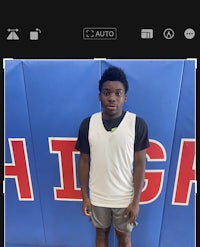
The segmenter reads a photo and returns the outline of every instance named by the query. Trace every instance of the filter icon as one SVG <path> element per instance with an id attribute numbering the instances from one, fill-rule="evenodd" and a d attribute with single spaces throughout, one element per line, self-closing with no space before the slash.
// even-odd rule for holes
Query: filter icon
<path id="1" fill-rule="evenodd" d="M 173 29 L 169 28 L 166 28 L 163 33 L 164 38 L 169 40 L 173 38 L 174 38 L 175 33 Z"/>

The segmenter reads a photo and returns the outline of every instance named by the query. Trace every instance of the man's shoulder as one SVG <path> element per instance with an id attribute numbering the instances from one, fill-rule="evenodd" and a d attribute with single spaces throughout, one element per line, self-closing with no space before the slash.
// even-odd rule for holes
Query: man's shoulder
<path id="1" fill-rule="evenodd" d="M 134 120 L 137 119 L 137 115 L 133 112 L 128 111 L 124 112 L 127 119 L 128 117 L 130 120 Z"/>
<path id="2" fill-rule="evenodd" d="M 137 115 L 136 116 L 137 121 L 140 121 L 141 122 L 145 120 L 141 117 Z"/>
<path id="3" fill-rule="evenodd" d="M 127 111 L 126 113 L 130 114 L 128 115 L 134 117 L 135 118 L 136 128 L 137 129 L 139 127 L 146 128 L 147 126 L 147 124 L 144 118 L 136 114 L 137 113 Z"/>
<path id="4" fill-rule="evenodd" d="M 84 118 L 81 123 L 81 125 L 87 125 L 89 123 L 91 116 L 87 116 L 89 117 Z"/>
<path id="5" fill-rule="evenodd" d="M 144 120 L 145 119 L 139 116 L 136 116 L 136 128 L 137 130 L 140 129 L 146 130 L 145 129 L 147 130 L 148 128 L 146 121 Z"/>

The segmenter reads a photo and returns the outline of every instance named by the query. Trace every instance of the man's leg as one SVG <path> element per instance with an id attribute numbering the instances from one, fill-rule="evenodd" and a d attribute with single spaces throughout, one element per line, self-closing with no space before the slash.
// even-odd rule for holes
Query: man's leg
<path id="1" fill-rule="evenodd" d="M 108 239 L 110 228 L 112 221 L 111 209 L 110 208 L 100 207 L 92 205 L 92 213 L 91 217 L 92 221 L 93 224 L 96 229 L 96 247 L 108 247 Z"/>
<path id="2" fill-rule="evenodd" d="M 129 232 L 124 232 L 116 230 L 115 230 L 118 241 L 118 247 L 129 247 L 133 246 L 131 244 L 131 233 Z"/>
<path id="3" fill-rule="evenodd" d="M 116 209 L 112 209 L 113 220 L 116 234 L 118 242 L 118 247 L 130 247 L 132 246 L 131 241 L 131 233 L 135 225 L 130 224 L 129 222 L 130 218 L 128 217 L 124 217 L 124 214 L 126 210 L 126 208 L 114 208 Z"/>
<path id="4" fill-rule="evenodd" d="M 108 239 L 110 227 L 108 228 L 96 228 L 96 247 L 108 247 Z"/>

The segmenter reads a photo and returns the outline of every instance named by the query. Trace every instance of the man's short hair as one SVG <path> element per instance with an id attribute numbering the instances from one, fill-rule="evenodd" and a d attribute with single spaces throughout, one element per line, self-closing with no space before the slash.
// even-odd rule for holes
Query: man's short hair
<path id="1" fill-rule="evenodd" d="M 122 69 L 115 66 L 111 66 L 107 68 L 103 73 L 100 80 L 99 81 L 99 92 L 101 92 L 104 82 L 109 81 L 119 81 L 123 84 L 125 91 L 126 94 L 128 90 L 128 82 L 126 76 L 126 75 Z"/>

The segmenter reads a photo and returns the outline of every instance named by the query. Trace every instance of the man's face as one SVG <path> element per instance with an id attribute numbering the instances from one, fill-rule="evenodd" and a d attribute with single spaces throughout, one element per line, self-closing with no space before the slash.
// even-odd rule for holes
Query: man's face
<path id="1" fill-rule="evenodd" d="M 119 81 L 107 81 L 103 83 L 102 89 L 99 95 L 99 99 L 101 103 L 103 113 L 103 117 L 107 119 L 112 118 L 116 118 L 122 115 L 123 106 L 127 98 L 123 84 Z"/>

